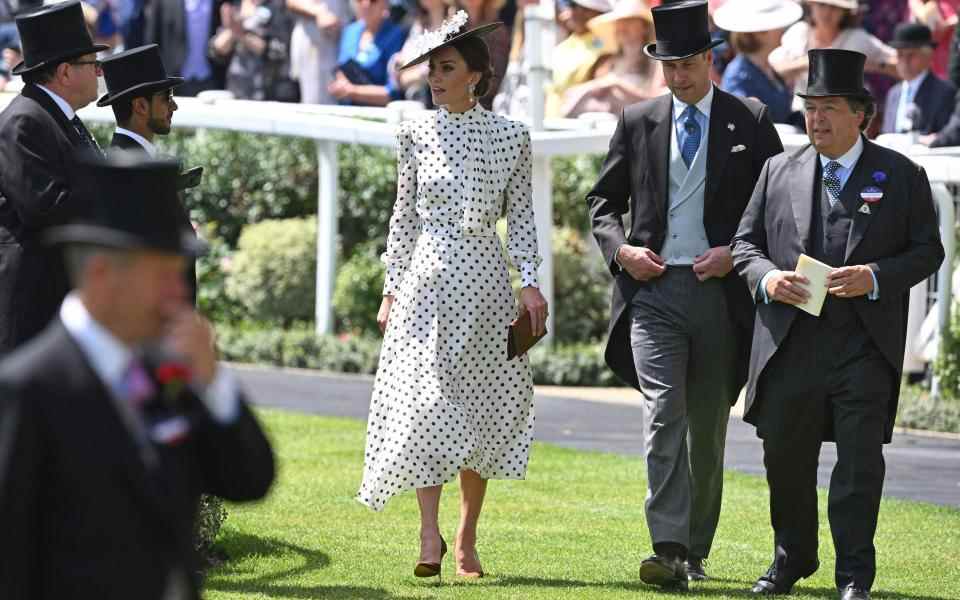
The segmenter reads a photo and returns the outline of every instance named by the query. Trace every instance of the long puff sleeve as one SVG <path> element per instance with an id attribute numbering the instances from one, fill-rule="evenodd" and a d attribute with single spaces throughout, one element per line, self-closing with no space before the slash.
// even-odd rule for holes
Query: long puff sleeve
<path id="1" fill-rule="evenodd" d="M 532 173 L 531 144 L 529 131 L 525 127 L 518 125 L 518 136 L 520 146 L 518 158 L 505 190 L 507 202 L 507 250 L 509 257 L 520 273 L 522 287 L 534 286 L 538 287 L 537 269 L 542 260 L 538 252 L 537 234 L 533 206 L 531 177 Z"/>
<path id="2" fill-rule="evenodd" d="M 386 264 L 386 272 L 383 295 L 394 295 L 410 262 L 419 231 L 419 219 L 416 208 L 417 182 L 416 174 L 417 168 L 415 145 L 408 123 L 404 123 L 398 128 L 397 163 L 397 194 L 389 225 L 387 248 L 381 259 Z"/>

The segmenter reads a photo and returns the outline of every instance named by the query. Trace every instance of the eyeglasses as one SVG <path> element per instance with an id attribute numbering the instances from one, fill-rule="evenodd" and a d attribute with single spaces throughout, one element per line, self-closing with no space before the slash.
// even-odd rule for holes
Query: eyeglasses
<path id="1" fill-rule="evenodd" d="M 102 70 L 102 62 L 99 60 L 89 60 L 83 61 L 77 60 L 79 61 L 70 61 L 70 64 L 75 65 L 94 65 L 95 70 L 99 72 Z"/>

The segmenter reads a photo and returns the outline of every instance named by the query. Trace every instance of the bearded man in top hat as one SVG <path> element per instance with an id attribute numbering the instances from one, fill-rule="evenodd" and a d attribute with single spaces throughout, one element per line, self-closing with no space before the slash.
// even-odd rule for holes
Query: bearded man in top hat
<path id="1" fill-rule="evenodd" d="M 93 217 L 49 230 L 46 240 L 63 247 L 75 286 L 46 330 L 0 362 L 0 593 L 4 600 L 59 600 L 65 598 L 192 600 L 198 598 L 193 529 L 201 492 L 241 501 L 264 497 L 275 475 L 272 451 L 233 378 L 217 364 L 212 329 L 189 305 L 182 273 L 185 259 L 203 250 L 199 241 L 181 226 L 177 195 L 178 163 L 174 160 L 141 162 L 124 155 L 84 164 L 91 181 Z"/>
<path id="2" fill-rule="evenodd" d="M 652 10 L 657 41 L 644 48 L 647 55 L 661 62 L 669 94 L 627 107 L 621 115 L 598 181 L 588 196 L 593 231 L 615 280 L 606 362 L 619 377 L 642 392 L 644 400 L 645 451 L 648 479 L 646 515 L 655 554 L 641 563 L 640 578 L 648 584 L 685 587 L 687 580 L 706 579 L 702 564 L 710 552 L 721 508 L 724 445 L 729 412 L 745 379 L 752 323 L 752 303 L 743 281 L 733 272 L 729 245 L 765 160 L 783 150 L 764 104 L 733 96 L 713 87 L 710 78 L 713 46 L 707 23 L 707 2 L 666 3 Z M 626 232 L 622 218 L 629 211 L 632 224 Z"/>
<path id="3" fill-rule="evenodd" d="M 107 93 L 97 101 L 98 106 L 112 106 L 117 124 L 111 143 L 111 148 L 118 148 L 150 158 L 157 157 L 157 149 L 154 144 L 156 135 L 167 135 L 171 132 L 173 114 L 178 108 L 171 91 L 184 82 L 183 78 L 168 75 L 163 64 L 158 45 L 153 44 L 130 49 L 107 58 L 101 63 L 107 86 Z M 186 277 L 192 298 L 196 299 L 196 273 L 194 261 L 188 261 Z M 184 189 L 198 185 L 199 177 L 192 179 L 189 172 L 181 176 L 178 187 Z M 181 225 L 188 229 L 193 228 L 189 213 L 181 201 Z"/>
<path id="4" fill-rule="evenodd" d="M 74 1 L 54 5 L 16 17 L 24 59 L 12 72 L 23 77 L 24 89 L 0 114 L 0 230 L 0 355 L 11 350 L 43 329 L 54 315 L 69 287 L 62 261 L 40 245 L 40 238 L 49 227 L 69 222 L 82 213 L 83 207 L 74 194 L 70 157 L 77 147 L 96 148 L 96 142 L 76 114 L 77 110 L 96 99 L 99 64 L 96 53 L 109 47 L 94 44 L 86 27 L 80 3 Z"/>
<path id="5" fill-rule="evenodd" d="M 838 459 L 829 488 L 829 517 L 836 553 L 835 579 L 842 600 L 867 600 L 876 573 L 874 538 L 884 476 L 883 444 L 890 441 L 895 418 L 904 352 L 909 288 L 935 272 L 944 257 L 929 183 L 923 169 L 898 153 L 871 143 L 862 135 L 875 111 L 874 101 L 863 85 L 864 54 L 845 50 L 823 49 L 809 51 L 809 84 L 804 98 L 806 126 L 811 144 L 771 159 L 764 167 L 733 243 L 734 263 L 757 302 L 745 415 L 763 440 L 775 549 L 773 563 L 752 589 L 757 594 L 789 593 L 795 582 L 818 569 L 817 465 L 822 442 L 836 440 Z M 818 317 L 796 308 L 809 297 L 809 281 L 795 271 L 801 253 L 832 266 L 827 279 L 827 296 Z"/>

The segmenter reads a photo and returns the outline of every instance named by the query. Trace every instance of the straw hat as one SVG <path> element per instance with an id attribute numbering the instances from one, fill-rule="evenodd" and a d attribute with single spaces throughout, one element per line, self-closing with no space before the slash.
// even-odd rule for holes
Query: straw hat
<path id="1" fill-rule="evenodd" d="M 622 20 L 638 18 L 645 20 L 651 27 L 653 23 L 651 11 L 647 4 L 642 0 L 620 0 L 611 11 L 588 20 L 587 25 L 591 32 L 604 40 L 605 47 L 616 47 L 615 30 L 615 23 Z"/>
<path id="2" fill-rule="evenodd" d="M 793 0 L 728 0 L 713 13 L 714 22 L 718 28 L 732 32 L 760 32 L 785 28 L 801 19 L 803 14 L 803 8 Z"/>
<path id="3" fill-rule="evenodd" d="M 856 12 L 859 10 L 859 4 L 858 0 L 805 0 L 809 3 L 817 3 L 829 5 Z"/>

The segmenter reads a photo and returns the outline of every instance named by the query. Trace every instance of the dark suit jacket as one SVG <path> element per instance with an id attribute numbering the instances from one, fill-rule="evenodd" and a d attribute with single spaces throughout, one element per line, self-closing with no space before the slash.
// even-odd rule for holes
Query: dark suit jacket
<path id="1" fill-rule="evenodd" d="M 960 92 L 958 92 L 954 100 L 954 110 L 948 122 L 939 132 L 930 145 L 932 147 L 941 147 L 960 146 Z"/>
<path id="2" fill-rule="evenodd" d="M 149 44 L 154 43 L 159 44 L 162 61 L 168 73 L 175 75 L 181 75 L 187 52 L 187 34 L 186 13 L 183 0 L 150 0 L 145 7 L 145 43 Z M 214 36 L 221 24 L 220 9 L 226 0 L 209 0 L 213 3 L 207 42 Z M 219 89 L 225 86 L 226 63 L 216 63 L 212 61 L 213 77 Z"/>
<path id="3" fill-rule="evenodd" d="M 273 453 L 262 431 L 245 404 L 238 419 L 228 427 L 217 423 L 204 412 L 187 439 L 175 445 L 154 444 L 159 458 L 158 466 L 147 468 L 107 389 L 58 318 L 44 332 L 0 363 L 0 532 L 0 595 L 6 600 L 61 600 L 65 598 L 96 598 L 100 600 L 160 599 L 170 569 L 183 568 L 190 577 L 194 598 L 197 593 L 193 528 L 201 492 L 234 500 L 249 500 L 264 497 L 274 477 Z"/>
<path id="4" fill-rule="evenodd" d="M 614 279 L 611 319 L 605 357 L 609 366 L 621 379 L 639 389 L 639 384 L 631 350 L 628 307 L 640 284 L 615 264 L 615 253 L 622 244 L 645 246 L 659 253 L 665 238 L 669 181 L 670 137 L 673 133 L 673 102 L 671 93 L 626 108 L 622 113 L 597 183 L 587 197 L 594 234 Z M 765 160 L 784 150 L 764 104 L 715 89 L 709 124 L 704 209 L 704 226 L 711 247 L 729 245 Z M 738 386 L 745 380 L 752 304 L 743 282 L 732 271 L 724 280 L 731 316 L 742 336 L 742 359 L 738 368 Z M 631 220 L 629 234 L 625 231 L 622 217 L 629 211 Z M 746 146 L 744 151 L 730 152 L 737 145 Z"/>
<path id="5" fill-rule="evenodd" d="M 879 186 L 883 191 L 882 199 L 870 206 L 871 214 L 856 212 L 847 244 L 845 265 L 868 264 L 874 269 L 881 297 L 875 302 L 863 297 L 850 300 L 863 326 L 896 373 L 901 374 L 905 344 L 909 289 L 936 271 L 944 257 L 930 187 L 924 170 L 901 154 L 864 140 L 864 151 L 843 189 L 842 198 L 855 200 L 858 211 L 863 202 L 858 195 L 867 186 Z M 763 276 L 772 269 L 794 271 L 801 253 L 810 253 L 810 235 L 817 174 L 818 153 L 812 145 L 808 145 L 792 154 L 784 153 L 769 161 L 761 175 L 733 243 L 735 268 L 746 281 L 750 290 L 756 291 Z M 764 401 L 758 395 L 757 383 L 767 363 L 788 335 L 799 309 L 779 302 L 758 302 L 746 394 L 746 418 L 750 423 L 754 403 Z M 887 427 L 887 442 L 892 432 L 900 381 L 899 375 L 895 380 Z M 885 173 L 886 181 L 878 184 L 873 176 L 878 172 Z M 806 373 L 782 373 L 781 377 L 805 377 Z M 827 350 L 811 348 L 812 352 Z"/>
<path id="6" fill-rule="evenodd" d="M 110 146 L 114 148 L 119 148 L 128 151 L 142 154 L 145 158 L 150 157 L 148 153 L 139 142 L 128 136 L 121 133 L 115 133 L 112 138 Z M 196 305 L 197 293 L 197 285 L 196 266 L 195 261 L 190 261 L 186 273 L 186 279 L 192 298 L 193 304 Z M 181 199 L 180 207 L 181 217 L 181 227 L 186 228 L 193 232 L 193 225 L 190 217 L 189 212 L 183 204 Z"/>
<path id="7" fill-rule="evenodd" d="M 0 356 L 41 331 L 54 316 L 70 286 L 59 253 L 44 246 L 41 239 L 47 228 L 69 222 L 83 213 L 72 183 L 72 154 L 83 143 L 79 134 L 50 96 L 38 87 L 29 84 L 0 114 L 0 242 Z"/>
<path id="8" fill-rule="evenodd" d="M 954 108 L 954 98 L 957 91 L 953 85 L 941 79 L 930 71 L 921 83 L 914 97 L 914 103 L 918 110 L 913 122 L 913 130 L 922 134 L 937 133 L 946 125 Z M 906 82 L 901 82 L 889 89 L 886 99 L 881 133 L 897 133 L 896 126 L 896 116 L 901 92 Z"/>

